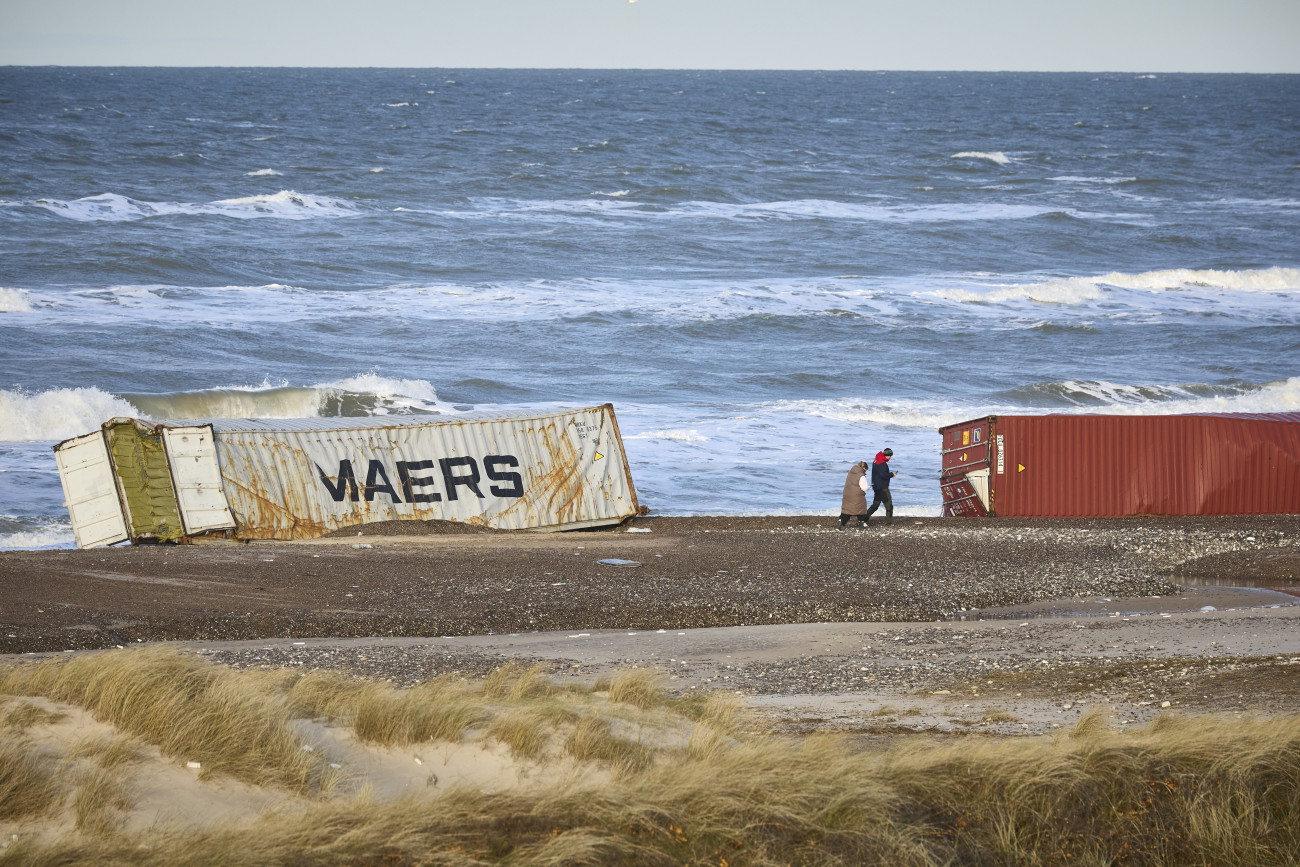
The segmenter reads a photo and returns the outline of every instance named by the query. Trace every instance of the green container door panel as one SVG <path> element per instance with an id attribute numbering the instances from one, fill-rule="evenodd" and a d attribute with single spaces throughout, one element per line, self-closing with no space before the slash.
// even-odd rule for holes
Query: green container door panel
<path id="1" fill-rule="evenodd" d="M 132 421 L 116 423 L 107 428 L 109 447 L 126 510 L 132 538 L 148 537 L 163 541 L 171 541 L 183 535 L 176 494 L 170 473 L 167 456 L 160 436 L 151 430 Z"/>

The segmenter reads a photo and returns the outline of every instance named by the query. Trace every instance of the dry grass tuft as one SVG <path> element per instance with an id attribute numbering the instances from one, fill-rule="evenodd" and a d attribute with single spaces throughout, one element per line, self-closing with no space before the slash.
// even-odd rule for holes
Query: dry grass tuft
<path id="1" fill-rule="evenodd" d="M 517 702 L 549 696 L 556 693 L 557 689 L 550 681 L 546 667 L 542 665 L 525 666 L 512 662 L 495 669 L 484 679 L 483 688 L 484 698 Z"/>
<path id="2" fill-rule="evenodd" d="M 0 727 L 8 729 L 21 731 L 37 725 L 48 725 L 56 723 L 66 718 L 66 714 L 46 710 L 28 702 L 19 702 L 13 707 L 8 709 L 0 720 Z"/>
<path id="3" fill-rule="evenodd" d="M 1020 718 L 1002 708 L 998 707 L 990 707 L 985 709 L 979 721 L 985 724 L 992 724 L 1008 722 L 1018 722 Z"/>
<path id="4" fill-rule="evenodd" d="M 115 768 L 143 761 L 144 753 L 141 743 L 129 737 L 117 736 L 100 736 L 83 739 L 74 744 L 67 754 L 68 758 L 95 758 L 102 768 Z"/>
<path id="5" fill-rule="evenodd" d="M 640 709 L 649 709 L 664 702 L 661 686 L 661 675 L 653 669 L 635 668 L 623 672 L 613 678 L 609 686 L 608 695 L 610 701 L 629 704 Z"/>
<path id="6" fill-rule="evenodd" d="M 589 713 L 578 719 L 566 743 L 566 750 L 580 761 L 593 761 L 607 764 L 615 774 L 624 776 L 644 769 L 654 762 L 654 752 L 645 745 L 613 736 L 610 731 L 610 724 L 607 719 L 594 713 Z"/>
<path id="7" fill-rule="evenodd" d="M 130 808 L 132 802 L 126 794 L 123 779 L 100 767 L 84 771 L 79 775 L 72 801 L 76 829 L 89 834 L 103 835 L 118 831 L 123 823 L 122 811 Z"/>
<path id="8" fill-rule="evenodd" d="M 0 820 L 13 820 L 49 814 L 63 802 L 63 791 L 57 779 L 57 763 L 49 756 L 35 751 L 21 738 L 5 735 L 0 741 Z"/>
<path id="9" fill-rule="evenodd" d="M 288 715 L 283 697 L 255 688 L 265 677 L 242 675 L 169 650 L 147 649 L 77 655 L 36 664 L 19 664 L 0 670 L 0 692 L 42 696 L 79 705 L 98 718 L 159 747 L 166 756 L 203 763 L 203 775 L 225 774 L 257 784 L 275 784 L 308 792 L 319 778 L 319 768 L 285 726 Z"/>
<path id="10" fill-rule="evenodd" d="M 529 760 L 535 760 L 542 757 L 554 731 L 552 720 L 548 714 L 534 710 L 515 710 L 498 717 L 491 722 L 487 729 L 488 735 L 506 745 L 514 756 Z"/>

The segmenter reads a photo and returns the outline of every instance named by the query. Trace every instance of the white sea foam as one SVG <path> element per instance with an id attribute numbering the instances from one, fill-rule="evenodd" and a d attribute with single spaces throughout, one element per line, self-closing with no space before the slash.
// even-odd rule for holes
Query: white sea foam
<path id="1" fill-rule="evenodd" d="M 476 209 L 467 211 L 403 209 L 462 219 L 506 218 L 524 216 L 531 221 L 548 220 L 563 222 L 584 218 L 613 218 L 627 220 L 723 219 L 742 220 L 829 220 L 904 223 L 967 221 L 1000 221 L 1030 219 L 1060 212 L 1079 219 L 1135 219 L 1136 215 L 1120 213 L 1098 213 L 1049 206 L 1001 202 L 906 205 L 875 202 L 844 202 L 821 199 L 785 200 L 745 203 L 690 201 L 667 208 L 630 201 L 608 201 L 615 193 L 596 193 L 605 199 L 565 200 L 522 200 L 480 199 L 475 202 Z"/>
<path id="2" fill-rule="evenodd" d="M 1008 165 L 1016 161 L 1002 152 L 977 152 L 967 151 L 953 154 L 951 158 L 956 159 L 976 159 L 988 161 L 1000 165 Z"/>
<path id="3" fill-rule="evenodd" d="M 281 176 L 282 172 L 276 170 L 271 168 L 267 168 L 259 170 L 253 171 L 246 173 L 246 176 L 252 177 L 267 176 Z"/>
<path id="4" fill-rule="evenodd" d="M 75 548 L 75 539 L 70 522 L 49 522 L 34 526 L 29 529 L 23 529 L 10 532 L 0 532 L 0 550 L 22 550 Z"/>
<path id="5" fill-rule="evenodd" d="M 340 200 L 283 190 L 278 193 L 220 200 L 206 204 L 140 201 L 116 194 L 103 194 L 70 201 L 39 199 L 35 204 L 65 218 L 85 222 L 124 222 L 163 216 L 186 215 L 217 215 L 240 219 L 271 217 L 285 219 L 307 219 L 319 217 L 342 217 L 355 215 L 358 211 L 350 204 Z"/>
<path id="6" fill-rule="evenodd" d="M 267 216 L 294 219 L 307 219 L 313 217 L 336 217 L 351 216 L 357 213 L 353 206 L 341 200 L 298 193 L 294 191 L 284 190 L 274 194 L 219 200 L 206 207 L 217 209 L 213 212 L 240 218 L 263 217 Z"/>
<path id="7" fill-rule="evenodd" d="M 116 416 L 138 416 L 140 411 L 126 400 L 95 388 L 56 389 L 32 393 L 22 390 L 0 390 L 0 442 L 21 442 L 60 441 L 97 429 L 103 421 Z"/>
<path id="8" fill-rule="evenodd" d="M 422 380 L 384 378 L 372 372 L 305 387 L 267 381 L 255 386 L 230 386 L 184 392 L 113 395 L 95 388 L 57 389 L 33 393 L 20 390 L 0 390 L 0 442 L 56 442 L 94 430 L 108 419 L 121 416 L 155 420 L 190 418 L 305 418 L 342 415 L 351 416 L 453 412 L 451 408 L 440 403 L 432 384 Z"/>
<path id="9" fill-rule="evenodd" d="M 1104 292 L 1092 278 L 1067 278 L 1043 283 L 1004 287 L 984 290 L 964 288 L 956 288 L 935 290 L 927 294 L 946 300 L 961 303 L 995 304 L 1018 301 L 1027 301 L 1050 304 L 1073 305 L 1099 300 Z"/>
<path id="10" fill-rule="evenodd" d="M 709 437 L 701 435 L 697 430 L 661 429 L 643 432 L 625 437 L 623 439 L 638 440 L 664 440 L 680 442 L 695 443 L 707 442 Z"/>
<path id="11" fill-rule="evenodd" d="M 30 299 L 30 295 L 26 290 L 18 289 L 0 288 L 0 313 L 19 313 L 32 312 L 33 308 Z"/>
<path id="12" fill-rule="evenodd" d="M 1092 183 L 1110 185 L 1129 183 L 1136 181 L 1137 177 L 1102 177 L 1080 176 L 1059 176 L 1050 178 L 1048 180 L 1060 182 L 1085 183 Z"/>
<path id="13" fill-rule="evenodd" d="M 1037 283 L 988 286 L 971 285 L 930 291 L 927 295 L 958 303 L 996 304 L 1024 301 L 1061 305 L 1079 305 L 1099 300 L 1115 289 L 1155 294 L 1167 292 L 1204 293 L 1207 289 L 1220 295 L 1231 293 L 1265 293 L 1281 295 L 1300 293 L 1300 269 L 1275 267 L 1267 269 L 1231 271 L 1211 270 L 1173 269 L 1130 274 L 1116 272 L 1090 277 L 1059 278 Z"/>
<path id="14" fill-rule="evenodd" d="M 1259 413 L 1300 412 L 1300 375 L 1230 393 L 1203 396 L 1194 394 L 1187 387 L 1155 387 L 1137 388 L 1106 383 L 1098 383 L 1103 389 L 1103 394 L 1109 401 L 1105 411 L 1125 414 L 1243 413 Z M 1145 395 L 1148 391 L 1163 392 L 1166 396 L 1154 399 Z"/>

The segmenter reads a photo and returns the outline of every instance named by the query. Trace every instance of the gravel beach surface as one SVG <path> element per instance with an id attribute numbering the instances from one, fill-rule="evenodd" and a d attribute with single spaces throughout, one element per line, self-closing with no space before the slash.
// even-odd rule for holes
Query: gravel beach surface
<path id="1" fill-rule="evenodd" d="M 231 665 L 341 669 L 406 684 L 441 674 L 477 676 L 509 660 L 546 665 L 558 677 L 592 681 L 624 666 L 651 665 L 662 670 L 669 690 L 732 689 L 791 725 L 946 727 L 966 725 L 1035 730 L 1097 702 L 1122 702 L 1126 720 L 1165 709 L 1296 711 L 1300 645 L 1300 517 L 988 520 L 898 518 L 892 525 L 840 532 L 827 517 L 641 518 L 619 528 L 559 534 L 490 532 L 458 525 L 403 523 L 370 526 L 310 542 L 171 546 L 0 553 L 0 653 L 37 654 L 171 641 Z"/>

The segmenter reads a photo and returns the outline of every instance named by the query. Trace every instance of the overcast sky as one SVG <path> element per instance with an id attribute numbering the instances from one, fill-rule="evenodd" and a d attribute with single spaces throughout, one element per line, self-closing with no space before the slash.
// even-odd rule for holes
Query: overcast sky
<path id="1" fill-rule="evenodd" d="M 1260 72 L 1300 73 L 1300 0 L 765 0 L 276 0 L 0 0 L 0 65 L 301 66 L 969 70 Z"/>

